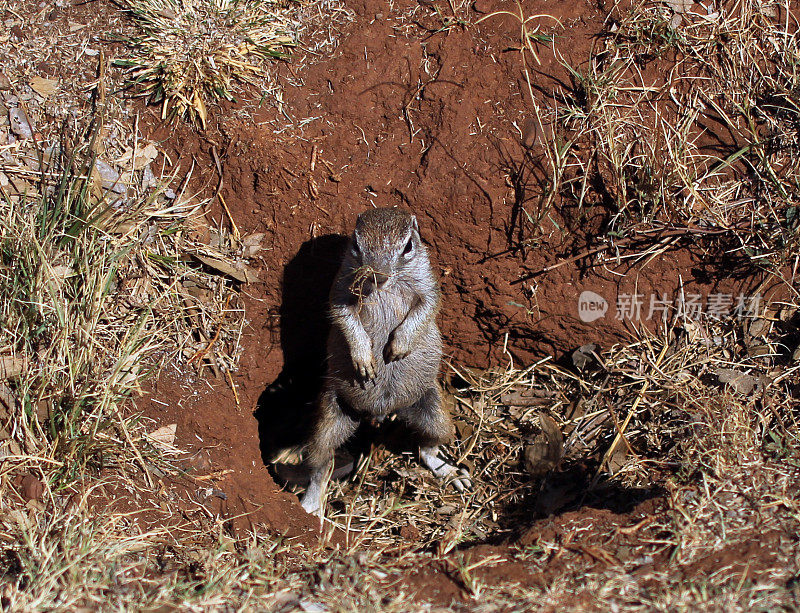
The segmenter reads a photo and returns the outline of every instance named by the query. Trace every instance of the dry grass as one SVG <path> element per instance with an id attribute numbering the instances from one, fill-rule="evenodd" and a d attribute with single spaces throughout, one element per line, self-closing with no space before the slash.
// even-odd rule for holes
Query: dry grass
<path id="1" fill-rule="evenodd" d="M 144 424 L 124 409 L 128 398 L 140 391 L 140 383 L 165 360 L 203 350 L 196 363 L 223 369 L 235 367 L 242 314 L 233 308 L 233 284 L 217 272 L 187 257 L 198 249 L 188 235 L 202 202 L 171 190 L 168 182 L 152 186 L 133 154 L 112 186 L 99 172 L 95 133 L 72 128 L 58 141 L 21 141 L 8 148 L 0 172 L 8 181 L 0 194 L 0 355 L 0 506 L 3 510 L 2 555 L 7 561 L 5 598 L 15 610 L 68 609 L 102 601 L 102 592 L 108 589 L 108 563 L 135 574 L 134 553 L 155 545 L 162 535 L 131 533 L 125 514 L 95 515 L 87 502 L 90 492 L 98 487 L 101 471 L 112 471 L 131 487 L 152 485 L 153 448 L 143 440 Z M 235 263 L 228 255 L 206 246 L 219 262 Z"/>
<path id="2" fill-rule="evenodd" d="M 441 559 L 477 606 L 543 607 L 563 605 L 565 593 L 576 594 L 602 608 L 621 606 L 642 610 L 703 606 L 722 611 L 785 606 L 794 600 L 786 586 L 800 570 L 792 538 L 800 520 L 795 492 L 800 482 L 800 443 L 794 394 L 800 381 L 797 365 L 770 358 L 750 358 L 740 341 L 742 328 L 738 321 L 694 322 L 677 317 L 657 335 L 641 330 L 639 341 L 575 359 L 580 366 L 564 367 L 544 361 L 522 370 L 511 367 L 494 373 L 458 372 L 458 378 L 469 384 L 454 393 L 459 443 L 451 449 L 453 458 L 470 467 L 476 488 L 463 495 L 437 483 L 417 463 L 412 454 L 399 457 L 374 447 L 349 482 L 334 484 L 327 518 L 345 532 L 345 552 L 382 551 L 394 567 L 411 571 Z M 535 546 L 485 561 L 488 565 L 520 561 L 532 572 L 544 573 L 553 590 L 521 589 L 503 581 L 486 582 L 464 545 L 515 538 L 538 518 L 552 518 L 535 524 Z M 620 549 L 610 530 L 604 548 L 613 564 L 588 565 L 575 551 L 603 552 L 601 548 L 580 542 L 569 546 L 571 530 L 592 535 L 597 516 L 591 513 L 562 514 L 571 509 L 615 509 L 621 528 L 636 530 L 640 516 L 622 511 L 648 499 L 665 500 L 665 511 L 645 517 L 642 537 Z M 563 459 L 541 478 L 532 478 L 523 466 L 523 453 L 539 431 L 543 414 L 555 419 L 564 435 Z M 750 390 L 720 381 L 723 370 L 735 370 L 758 384 Z M 747 554 L 752 573 L 737 566 L 743 551 L 751 547 L 759 534 L 765 549 Z M 564 526 L 559 537 L 546 537 L 550 520 Z M 764 335 L 775 343 L 780 325 Z M 786 317 L 796 317 L 797 306 L 786 311 Z"/>
<path id="3" fill-rule="evenodd" d="M 178 2 L 174 0 L 125 0 L 122 4 L 130 13 L 142 34 L 123 38 L 129 53 L 115 61 L 116 65 L 127 69 L 128 87 L 162 107 L 162 119 L 176 115 L 192 120 L 206 128 L 209 104 L 220 99 L 232 100 L 238 86 L 266 79 L 265 61 L 286 58 L 286 49 L 296 45 L 295 32 L 300 25 L 295 22 L 296 4 L 279 1 L 200 0 L 193 2 Z"/>
<path id="4" fill-rule="evenodd" d="M 529 240 L 534 240 L 551 206 L 561 198 L 577 204 L 579 209 L 601 206 L 612 210 L 606 229 L 608 241 L 625 246 L 628 239 L 652 230 L 659 241 L 679 228 L 697 235 L 722 236 L 732 253 L 749 259 L 752 266 L 772 270 L 787 265 L 797 267 L 800 235 L 797 195 L 800 175 L 797 119 L 800 108 L 795 92 L 798 88 L 796 23 L 784 4 L 755 0 L 725 3 L 714 11 L 693 4 L 641 2 L 625 13 L 612 10 L 606 34 L 598 43 L 587 70 L 568 67 L 573 77 L 572 92 L 555 92 L 553 101 L 543 104 L 531 94 L 539 134 L 554 134 L 541 143 L 550 169 L 549 186 L 541 196 L 525 195 L 531 202 Z"/>

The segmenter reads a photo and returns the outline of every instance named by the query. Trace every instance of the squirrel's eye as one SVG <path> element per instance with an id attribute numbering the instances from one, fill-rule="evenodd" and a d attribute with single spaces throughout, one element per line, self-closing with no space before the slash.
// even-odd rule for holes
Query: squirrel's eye
<path id="1" fill-rule="evenodd" d="M 359 247 L 358 247 L 357 243 L 353 242 L 351 248 L 352 254 L 357 257 L 360 253 Z"/>
<path id="2" fill-rule="evenodd" d="M 403 255 L 407 255 L 412 251 L 413 247 L 413 243 L 411 239 L 409 239 L 402 253 Z"/>

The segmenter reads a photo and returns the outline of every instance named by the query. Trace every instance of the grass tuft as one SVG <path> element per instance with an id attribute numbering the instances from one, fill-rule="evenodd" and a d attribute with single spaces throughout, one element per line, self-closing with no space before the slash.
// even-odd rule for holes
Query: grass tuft
<path id="1" fill-rule="evenodd" d="M 191 120 L 206 128 L 209 104 L 220 99 L 233 100 L 236 87 L 265 77 L 265 61 L 286 58 L 286 48 L 294 46 L 296 25 L 292 22 L 291 11 L 284 1 L 196 0 L 187 2 L 175 0 L 123 0 L 122 5 L 129 11 L 142 34 L 126 36 L 122 40 L 127 46 L 127 55 L 116 60 L 115 64 L 127 69 L 127 86 L 162 107 L 162 119 L 177 115 Z"/>

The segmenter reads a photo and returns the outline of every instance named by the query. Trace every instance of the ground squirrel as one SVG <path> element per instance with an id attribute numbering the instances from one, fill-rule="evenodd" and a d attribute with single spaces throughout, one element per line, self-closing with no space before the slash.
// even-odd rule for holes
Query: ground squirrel
<path id="1" fill-rule="evenodd" d="M 421 241 L 415 216 L 400 208 L 371 209 L 359 215 L 342 264 L 331 289 L 330 310 L 332 325 L 327 347 L 328 358 L 327 375 L 319 401 L 317 422 L 306 450 L 311 479 L 301 505 L 310 513 L 320 513 L 334 450 L 352 436 L 361 420 L 381 421 L 393 413 L 418 435 L 421 461 L 439 478 L 450 478 L 459 491 L 470 486 L 468 474 L 440 459 L 438 447 L 453 435 L 452 421 L 443 408 L 437 379 L 442 353 L 442 339 L 435 320 L 439 301 L 438 281 L 432 270 L 425 245 Z"/>

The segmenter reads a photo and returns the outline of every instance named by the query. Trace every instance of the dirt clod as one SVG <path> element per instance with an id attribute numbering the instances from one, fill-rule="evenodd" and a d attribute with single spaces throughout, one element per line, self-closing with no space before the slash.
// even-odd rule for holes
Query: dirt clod
<path id="1" fill-rule="evenodd" d="M 22 479 L 21 486 L 21 494 L 25 500 L 30 500 L 41 501 L 44 493 L 44 484 L 34 476 L 29 474 Z"/>

